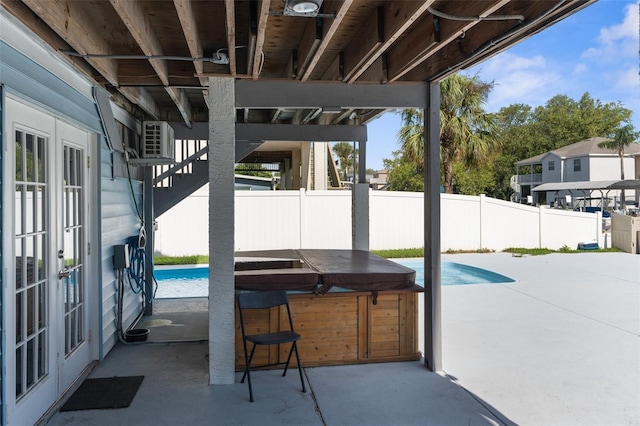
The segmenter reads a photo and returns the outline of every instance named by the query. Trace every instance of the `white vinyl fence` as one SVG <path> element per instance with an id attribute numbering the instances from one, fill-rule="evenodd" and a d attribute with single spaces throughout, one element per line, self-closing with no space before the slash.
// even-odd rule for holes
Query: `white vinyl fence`
<path id="1" fill-rule="evenodd" d="M 602 226 L 600 213 L 587 213 L 528 206 L 481 196 L 469 196 L 441 194 L 441 246 L 443 251 L 489 249 L 498 251 L 509 247 L 544 248 L 558 249 L 564 245 L 575 249 L 579 242 L 598 241 L 602 246 Z M 350 191 L 300 191 L 236 191 L 235 206 L 235 250 L 319 248 L 351 249 L 351 212 L 352 200 Z M 423 225 L 423 193 L 370 191 L 370 249 L 416 248 L 424 246 Z M 155 252 L 169 255 L 208 254 L 208 191 L 200 190 L 157 219 L 158 227 L 155 236 Z"/>

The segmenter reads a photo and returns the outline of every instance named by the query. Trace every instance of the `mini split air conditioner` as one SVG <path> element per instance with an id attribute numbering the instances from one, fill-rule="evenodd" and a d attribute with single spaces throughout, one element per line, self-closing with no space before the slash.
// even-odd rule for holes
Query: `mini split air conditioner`
<path id="1" fill-rule="evenodd" d="M 175 162 L 174 155 L 174 132 L 167 122 L 161 121 L 143 121 L 143 131 L 140 157 L 142 162 L 150 165 L 171 164 Z"/>

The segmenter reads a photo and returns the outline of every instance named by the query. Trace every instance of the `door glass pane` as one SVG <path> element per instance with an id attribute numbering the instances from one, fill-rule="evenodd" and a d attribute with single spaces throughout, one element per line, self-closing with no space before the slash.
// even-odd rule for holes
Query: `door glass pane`
<path id="1" fill-rule="evenodd" d="M 36 258 L 38 274 L 37 281 L 41 281 L 45 279 L 46 270 L 47 266 L 45 263 L 45 252 L 46 242 L 45 235 L 37 235 L 37 242 L 38 246 L 36 254 Z"/>
<path id="2" fill-rule="evenodd" d="M 46 168 L 47 164 L 45 160 L 45 138 L 41 137 L 37 137 L 37 159 L 38 165 L 37 170 L 37 182 L 41 183 L 45 183 L 45 178 Z"/>
<path id="3" fill-rule="evenodd" d="M 26 172 L 26 182 L 36 182 L 35 175 L 35 170 L 34 166 L 35 162 L 34 153 L 34 135 L 30 134 L 26 134 L 25 141 L 25 154 L 26 152 L 24 169 Z"/>
<path id="4" fill-rule="evenodd" d="M 39 231 L 44 231 L 48 219 L 47 214 L 47 209 L 44 207 L 47 202 L 45 197 L 45 193 L 42 186 L 37 187 L 38 193 L 38 205 L 42 207 L 39 210 L 40 215 L 37 219 L 37 225 L 36 229 Z"/>
<path id="5" fill-rule="evenodd" d="M 25 247 L 26 251 L 25 252 L 26 256 L 25 257 L 27 270 L 26 283 L 27 285 L 31 285 L 36 282 L 36 278 L 34 261 L 35 257 L 35 247 L 36 236 L 25 237 L 24 240 L 26 243 Z"/>
<path id="6" fill-rule="evenodd" d="M 23 339 L 23 296 L 24 292 L 18 292 L 16 295 L 16 343 L 20 343 Z"/>
<path id="7" fill-rule="evenodd" d="M 35 363 L 35 339 L 30 339 L 27 344 L 26 368 L 27 384 L 27 388 L 31 386 L 35 383 L 36 372 L 35 371 L 36 364 Z"/>
<path id="8" fill-rule="evenodd" d="M 34 331 L 34 327 L 36 326 L 36 312 L 35 305 L 36 307 L 35 291 L 35 287 L 32 287 L 27 290 L 27 302 L 26 306 L 27 320 L 26 318 L 27 324 L 27 335 L 32 335 Z"/>
<path id="9" fill-rule="evenodd" d="M 34 205 L 35 199 L 35 185 L 26 185 L 26 198 L 24 203 L 26 211 L 26 215 L 24 223 L 25 227 L 25 233 L 32 233 L 35 228 L 35 217 L 36 213 Z"/>
<path id="10" fill-rule="evenodd" d="M 22 171 L 23 165 L 22 157 L 23 151 L 23 147 L 24 133 L 18 130 L 15 133 L 15 142 L 16 176 L 16 181 L 23 181 L 23 175 Z"/>
<path id="11" fill-rule="evenodd" d="M 23 361 L 22 357 L 23 351 L 24 346 L 18 346 L 16 349 L 16 397 L 20 397 L 24 394 L 25 390 L 23 386 L 24 383 L 23 378 Z"/>
<path id="12" fill-rule="evenodd" d="M 46 332 L 41 332 L 38 337 L 38 370 L 39 374 L 38 379 L 43 378 L 46 373 L 46 365 L 47 355 L 44 349 L 46 348 Z"/>
<path id="13" fill-rule="evenodd" d="M 16 239 L 15 243 L 16 269 L 15 273 L 16 279 L 16 290 L 22 289 L 26 282 L 27 269 L 25 256 L 23 254 L 24 252 L 23 245 L 25 242 L 24 238 L 19 238 L 21 239 Z"/>
<path id="14" fill-rule="evenodd" d="M 25 198 L 24 191 L 24 186 L 20 184 L 17 184 L 15 190 L 15 212 L 14 216 L 15 222 L 14 230 L 16 235 L 20 235 L 24 233 L 23 222 L 23 215 Z"/>
<path id="15" fill-rule="evenodd" d="M 38 286 L 38 328 L 42 330 L 45 327 L 46 323 L 45 321 L 47 312 L 47 308 L 45 303 L 47 299 L 45 290 L 47 289 L 43 286 Z"/>

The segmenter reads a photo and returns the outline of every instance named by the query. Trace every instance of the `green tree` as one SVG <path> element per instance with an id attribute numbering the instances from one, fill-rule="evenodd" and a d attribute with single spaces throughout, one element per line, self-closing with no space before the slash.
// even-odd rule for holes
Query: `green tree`
<path id="1" fill-rule="evenodd" d="M 448 193 L 453 193 L 454 167 L 455 162 L 461 162 L 470 167 L 476 166 L 486 159 L 489 154 L 496 145 L 496 141 L 492 136 L 495 126 L 495 118 L 484 111 L 484 105 L 494 84 L 482 82 L 477 75 L 472 77 L 461 75 L 453 75 L 441 82 L 440 95 L 440 155 L 444 190 Z M 419 110 L 409 109 L 402 112 L 403 125 L 398 135 L 401 144 L 405 159 L 412 162 L 416 170 L 423 170 L 424 160 L 423 112 Z"/>
<path id="2" fill-rule="evenodd" d="M 389 186 L 389 190 L 394 191 L 424 192 L 424 180 L 422 174 L 417 170 L 412 162 L 403 157 L 402 151 L 393 151 L 394 159 L 383 159 L 384 166 L 389 172 L 387 178 L 387 182 Z"/>
<path id="3" fill-rule="evenodd" d="M 467 195 L 471 195 L 486 194 L 492 192 L 495 186 L 493 165 L 493 161 L 487 161 L 482 164 L 472 168 L 460 162 L 455 163 L 453 172 L 454 178 L 453 184 L 455 193 Z"/>
<path id="4" fill-rule="evenodd" d="M 599 147 L 613 150 L 617 153 L 620 159 L 620 164 L 621 180 L 625 180 L 624 171 L 624 158 L 625 148 L 636 142 L 636 141 L 640 136 L 640 132 L 636 132 L 632 124 L 627 124 L 618 128 L 609 137 L 609 139 L 598 144 Z"/>
<path id="5" fill-rule="evenodd" d="M 625 180 L 624 169 L 624 158 L 625 148 L 636 142 L 636 141 L 640 136 L 640 132 L 636 132 L 632 124 L 626 124 L 619 127 L 610 135 L 609 139 L 598 144 L 599 147 L 613 150 L 618 154 L 620 161 L 620 166 L 621 180 Z M 625 193 L 624 189 L 621 193 L 621 198 L 622 206 L 625 206 Z"/>
<path id="6" fill-rule="evenodd" d="M 612 134 L 621 122 L 628 122 L 632 112 L 622 106 L 619 102 L 603 103 L 598 100 L 594 100 L 587 91 L 582 96 L 578 102 L 565 95 L 557 95 L 552 98 L 543 106 L 538 107 L 532 112 L 531 119 L 532 131 L 535 138 L 535 155 L 565 146 L 585 139 Z"/>
<path id="7" fill-rule="evenodd" d="M 353 145 L 347 142 L 339 142 L 334 145 L 332 149 L 334 154 L 338 157 L 338 164 L 341 171 L 343 175 L 343 180 L 348 180 L 349 171 L 353 169 L 355 155 Z"/>

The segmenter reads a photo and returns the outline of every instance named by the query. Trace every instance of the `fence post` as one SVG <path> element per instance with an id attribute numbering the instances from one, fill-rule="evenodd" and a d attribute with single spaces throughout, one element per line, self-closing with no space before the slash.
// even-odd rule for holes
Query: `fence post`
<path id="1" fill-rule="evenodd" d="M 370 190 L 367 183 L 358 183 L 352 186 L 352 248 L 356 250 L 369 250 L 370 246 L 369 225 L 369 198 Z"/>
<path id="2" fill-rule="evenodd" d="M 544 216 L 546 208 L 545 210 L 541 204 L 539 207 L 539 215 L 538 228 L 539 240 L 539 244 L 538 248 L 543 248 L 543 240 L 544 242 L 543 236 Z"/>
<path id="3" fill-rule="evenodd" d="M 479 197 L 479 222 L 480 220 L 479 227 L 479 243 L 480 247 L 477 248 L 481 251 L 484 246 L 483 235 L 484 237 L 484 225 L 483 212 L 485 205 L 485 194 L 480 194 Z"/>

